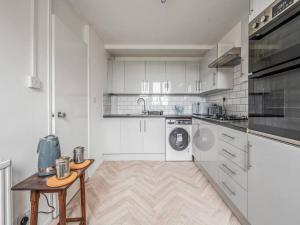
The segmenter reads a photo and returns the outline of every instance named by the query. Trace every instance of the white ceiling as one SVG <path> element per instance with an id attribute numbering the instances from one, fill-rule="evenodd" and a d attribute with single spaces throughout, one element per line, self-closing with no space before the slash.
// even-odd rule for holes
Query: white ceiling
<path id="1" fill-rule="evenodd" d="M 106 44 L 147 44 L 158 45 L 209 45 L 214 44 L 244 16 L 248 14 L 248 0 L 169 0 L 163 5 L 160 0 L 69 0 L 74 7 L 89 23 L 95 27 L 98 33 Z"/>

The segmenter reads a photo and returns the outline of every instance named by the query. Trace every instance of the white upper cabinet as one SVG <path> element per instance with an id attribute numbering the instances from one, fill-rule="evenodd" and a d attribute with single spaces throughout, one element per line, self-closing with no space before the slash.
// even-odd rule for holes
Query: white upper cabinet
<path id="1" fill-rule="evenodd" d="M 124 80 L 125 66 L 124 62 L 120 61 L 113 61 L 112 70 L 112 85 L 111 83 L 112 88 L 112 92 L 115 93 L 123 93 L 124 91 Z"/>
<path id="2" fill-rule="evenodd" d="M 250 2 L 250 10 L 249 21 L 251 21 L 262 12 L 270 5 L 276 0 L 249 0 Z"/>
<path id="3" fill-rule="evenodd" d="M 249 158 L 251 167 L 248 172 L 248 219 L 251 224 L 256 225 L 292 225 L 300 224 L 299 210 L 300 206 L 300 182 L 299 178 L 300 170 L 300 165 L 299 161 L 300 157 L 300 148 L 261 137 L 249 134 L 248 138 L 250 145 L 250 153 Z"/>
<path id="4" fill-rule="evenodd" d="M 189 93 L 199 93 L 200 91 L 200 82 L 199 67 L 199 63 L 197 62 L 187 62 L 186 65 L 186 92 Z"/>
<path id="5" fill-rule="evenodd" d="M 105 93 L 109 93 L 113 92 L 112 88 L 113 70 L 113 62 L 112 60 L 108 60 L 107 65 L 107 77 L 106 84 L 104 90 Z"/>
<path id="6" fill-rule="evenodd" d="M 145 62 L 141 61 L 127 61 L 129 62 L 125 62 L 125 93 L 147 93 L 146 89 L 145 72 Z"/>
<path id="7" fill-rule="evenodd" d="M 176 62 L 166 62 L 166 71 L 167 93 L 185 93 L 186 90 L 185 85 L 185 64 L 184 62 L 180 62 L 174 61 Z"/>
<path id="8" fill-rule="evenodd" d="M 166 66 L 165 62 L 158 62 L 148 61 L 150 62 L 146 62 L 146 88 L 148 93 L 158 94 L 161 93 L 166 93 L 167 89 L 166 88 Z"/>

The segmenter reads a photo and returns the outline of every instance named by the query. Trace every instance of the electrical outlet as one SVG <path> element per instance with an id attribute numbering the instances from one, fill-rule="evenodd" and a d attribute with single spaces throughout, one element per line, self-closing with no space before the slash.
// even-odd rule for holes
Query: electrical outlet
<path id="1" fill-rule="evenodd" d="M 36 76 L 28 76 L 28 82 L 27 84 L 28 88 L 39 89 L 41 88 L 41 83 L 40 79 Z"/>
<path id="2" fill-rule="evenodd" d="M 17 218 L 17 225 L 29 225 L 30 223 L 30 215 L 31 211 L 29 210 L 27 211 L 21 215 Z"/>

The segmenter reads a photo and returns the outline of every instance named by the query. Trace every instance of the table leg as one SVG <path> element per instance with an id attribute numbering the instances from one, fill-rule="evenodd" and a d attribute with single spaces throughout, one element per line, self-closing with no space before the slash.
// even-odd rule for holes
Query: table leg
<path id="1" fill-rule="evenodd" d="M 83 173 L 80 177 L 80 186 L 81 202 L 81 209 L 82 221 L 83 219 L 82 225 L 86 225 L 86 209 L 85 192 L 85 173 Z"/>
<path id="2" fill-rule="evenodd" d="M 39 202 L 40 192 L 38 191 L 31 191 L 31 212 L 30 225 L 37 225 L 38 223 L 38 210 Z"/>
<path id="3" fill-rule="evenodd" d="M 63 190 L 58 192 L 59 204 L 59 225 L 66 225 L 67 221 L 66 216 L 66 190 Z"/>

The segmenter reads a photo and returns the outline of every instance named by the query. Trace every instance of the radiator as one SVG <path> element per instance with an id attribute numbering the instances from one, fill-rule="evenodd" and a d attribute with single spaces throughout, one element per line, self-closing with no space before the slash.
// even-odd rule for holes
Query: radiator
<path id="1" fill-rule="evenodd" d="M 0 224 L 7 225 L 12 225 L 12 209 L 11 205 L 12 201 L 11 194 L 11 167 L 11 161 L 9 160 L 7 161 L 0 162 Z"/>

